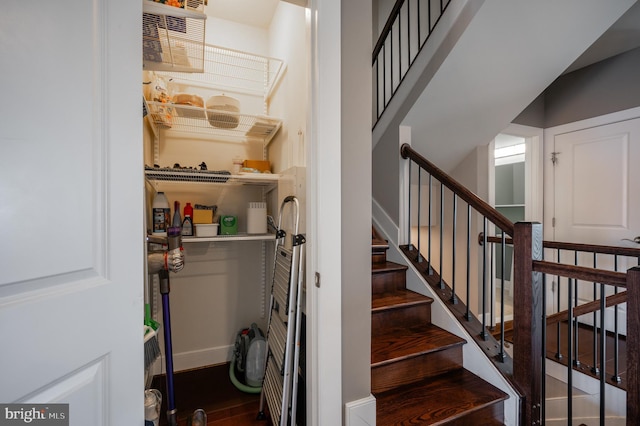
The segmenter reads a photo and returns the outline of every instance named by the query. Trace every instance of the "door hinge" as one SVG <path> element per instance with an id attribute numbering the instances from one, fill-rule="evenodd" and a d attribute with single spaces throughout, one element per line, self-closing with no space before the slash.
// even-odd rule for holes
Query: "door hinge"
<path id="1" fill-rule="evenodd" d="M 562 153 L 560 152 L 552 152 L 551 155 L 551 161 L 554 166 L 555 166 L 558 161 L 558 155 Z"/>
<path id="2" fill-rule="evenodd" d="M 556 222 L 556 218 L 554 216 L 552 219 L 552 227 L 555 227 Z"/>
<path id="3" fill-rule="evenodd" d="M 320 288 L 320 274 L 321 273 L 317 272 L 315 274 L 315 286 L 318 288 Z"/>

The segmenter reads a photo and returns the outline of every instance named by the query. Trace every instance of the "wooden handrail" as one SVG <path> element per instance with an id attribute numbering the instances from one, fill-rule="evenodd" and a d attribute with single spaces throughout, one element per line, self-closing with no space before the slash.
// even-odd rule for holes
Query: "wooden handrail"
<path id="1" fill-rule="evenodd" d="M 393 7 L 374 48 L 372 56 L 372 63 L 374 66 L 381 49 L 385 42 L 388 35 L 392 28 L 396 18 L 405 2 L 405 0 L 396 0 L 396 1 Z"/>
<path id="2" fill-rule="evenodd" d="M 570 250 L 584 252 L 594 252 L 600 254 L 606 254 L 627 256 L 634 257 L 640 257 L 640 248 L 611 246 L 589 244 L 571 243 L 551 241 L 544 241 L 544 247 L 552 249 Z"/>
<path id="3" fill-rule="evenodd" d="M 459 197 L 469 204 L 477 211 L 481 214 L 486 217 L 508 235 L 513 235 L 514 229 L 514 225 L 510 220 L 500 213 L 479 197 L 447 174 L 410 147 L 407 143 L 401 146 L 401 154 L 403 158 L 412 160 L 442 183 Z"/>
<path id="4" fill-rule="evenodd" d="M 572 243 L 544 240 L 543 243 L 544 248 L 551 249 L 556 249 L 574 251 L 589 253 L 616 255 L 634 257 L 640 258 L 640 248 L 630 247 L 625 247 L 601 245 L 590 244 Z M 491 236 L 487 236 L 487 242 L 496 243 L 501 243 L 502 239 L 499 237 Z M 509 245 L 513 245 L 513 240 L 510 238 L 506 238 L 505 243 Z M 478 237 L 479 244 L 482 245 L 483 241 L 483 236 L 481 232 Z"/>
<path id="5" fill-rule="evenodd" d="M 601 307 L 601 300 L 596 300 L 574 307 L 572 311 L 574 317 L 578 317 L 587 314 L 599 311 Z M 609 296 L 605 298 L 605 306 L 608 308 L 619 304 L 626 303 L 627 299 L 627 291 Z M 548 316 L 546 320 L 548 325 L 552 325 L 559 322 L 566 320 L 568 315 L 568 309 Z"/>
<path id="6" fill-rule="evenodd" d="M 533 271 L 570 278 L 578 279 L 591 282 L 606 284 L 618 287 L 622 287 L 626 288 L 626 273 L 580 266 L 562 264 L 546 261 L 533 261 Z"/>

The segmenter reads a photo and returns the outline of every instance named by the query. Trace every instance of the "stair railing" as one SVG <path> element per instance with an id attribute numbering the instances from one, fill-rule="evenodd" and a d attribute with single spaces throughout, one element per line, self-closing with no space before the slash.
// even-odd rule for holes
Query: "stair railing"
<path id="1" fill-rule="evenodd" d="M 373 51 L 372 60 L 374 88 L 374 127 L 390 102 L 414 61 L 424 46 L 445 11 L 451 0 L 397 0 L 392 9 Z"/>
<path id="2" fill-rule="evenodd" d="M 640 249 L 634 248 L 547 241 L 543 241 L 543 257 L 552 260 L 535 262 L 532 270 L 542 272 L 544 312 L 546 313 L 546 326 L 542 327 L 543 352 L 546 357 L 566 366 L 567 400 L 566 414 L 570 425 L 573 417 L 573 373 L 580 372 L 599 380 L 599 414 L 601 425 L 606 421 L 607 384 L 627 391 L 628 386 L 627 363 L 620 365 L 631 348 L 629 344 L 626 311 L 620 306 L 628 301 L 627 282 L 630 273 L 619 272 L 640 264 Z M 489 237 L 485 240 L 489 245 L 501 243 L 501 238 Z M 581 359 L 581 353 L 588 353 L 591 359 Z M 513 245 L 513 239 L 506 239 L 506 245 Z M 543 403 L 541 417 L 545 418 L 545 407 Z M 545 376 L 545 363 L 542 363 L 542 376 Z M 505 296 L 503 286 L 501 298 Z M 544 381 L 542 392 L 544 396 Z"/>
<path id="3" fill-rule="evenodd" d="M 488 235 L 488 228 L 497 229 L 505 238 L 514 234 L 514 224 L 483 200 L 412 149 L 408 144 L 401 146 L 401 157 L 409 159 L 409 188 L 416 186 L 420 189 L 409 197 L 409 214 L 406 239 L 408 244 L 401 248 L 409 258 L 415 260 L 415 265 L 442 300 L 447 303 L 451 311 L 501 372 L 507 377 L 512 377 L 513 369 L 512 360 L 505 350 L 504 339 L 497 340 L 489 331 L 496 326 L 494 318 L 490 317 L 493 296 L 489 283 L 489 268 L 487 244 L 478 247 L 474 240 L 478 229 L 482 229 L 484 235 Z M 496 325 L 504 331 L 504 324 Z M 460 215 L 458 210 L 467 210 Z M 417 170 L 412 170 L 412 166 L 417 166 Z M 446 257 L 452 261 L 445 263 Z M 411 181 L 417 181 L 417 186 Z M 464 258 L 464 262 L 457 261 Z"/>
<path id="4" fill-rule="evenodd" d="M 503 374 L 521 395 L 521 424 L 542 424 L 545 417 L 544 387 L 547 326 L 566 322 L 568 348 L 565 355 L 556 346 L 552 350 L 565 357 L 570 365 L 575 364 L 575 331 L 580 325 L 579 317 L 590 317 L 600 330 L 593 339 L 596 359 L 590 362 L 601 371 L 600 422 L 604 425 L 606 384 L 617 380 L 617 376 L 626 375 L 627 407 L 627 425 L 640 423 L 640 267 L 630 268 L 627 273 L 602 269 L 605 261 L 600 258 L 609 251 L 613 251 L 613 260 L 625 256 L 637 259 L 640 250 L 549 242 L 542 243 L 542 224 L 520 222 L 515 225 L 489 205 L 405 144 L 401 148 L 402 157 L 409 160 L 409 189 L 416 174 L 418 191 L 410 190 L 407 225 L 407 245 L 400 247 L 429 284 Z M 513 346 L 513 359 L 505 353 L 504 316 L 496 324 L 493 308 L 492 277 L 491 244 L 500 244 L 503 290 L 505 273 L 505 249 L 508 244 L 514 247 Z M 620 374 L 619 366 L 612 369 L 612 378 L 608 380 L 608 371 L 604 366 L 602 354 L 607 354 L 606 340 L 597 338 L 613 333 L 615 343 L 620 341 L 621 331 L 616 331 L 616 311 L 621 317 L 619 305 L 625 301 L 626 294 L 626 373 Z M 546 280 L 556 276 L 558 290 L 564 279 L 567 297 L 558 303 L 555 314 L 546 319 Z M 595 252 L 593 264 L 588 266 L 561 263 L 567 256 L 558 254 L 554 261 L 544 260 L 543 243 L 549 259 L 554 250 L 572 250 L 576 252 Z M 578 305 L 576 296 L 587 282 L 593 301 Z M 471 245 L 474 226 L 482 230 L 480 247 Z M 467 217 L 458 216 L 458 201 L 466 203 Z M 463 288 L 455 281 L 460 272 L 466 273 L 466 284 Z M 496 340 L 489 331 L 495 327 L 500 327 L 500 339 Z M 454 259 L 466 257 L 466 264 L 459 267 Z M 607 313 L 613 311 L 613 325 L 608 326 Z M 457 232 L 459 223 L 466 224 L 466 232 Z M 568 414 L 574 409 L 568 397 Z M 567 375 L 570 382 L 573 371 L 570 367 Z M 423 175 L 429 188 L 423 189 Z M 626 261 L 617 267 L 629 266 Z M 450 262 L 444 262 L 445 256 L 451 258 Z M 462 247 L 456 243 L 465 239 Z M 412 174 L 412 165 L 418 166 Z M 607 327 L 614 329 L 607 333 Z"/>

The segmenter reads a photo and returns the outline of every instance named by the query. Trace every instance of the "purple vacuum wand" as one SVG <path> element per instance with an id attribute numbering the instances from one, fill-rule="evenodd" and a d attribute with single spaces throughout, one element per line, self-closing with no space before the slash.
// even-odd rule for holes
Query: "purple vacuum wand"
<path id="1" fill-rule="evenodd" d="M 167 388 L 167 417 L 169 426 L 177 426 L 177 411 L 175 404 L 172 347 L 169 296 L 170 290 L 169 271 L 178 272 L 184 267 L 184 260 L 181 243 L 181 232 L 179 227 L 172 227 L 168 229 L 168 236 L 160 238 L 151 236 L 147 237 L 147 241 L 151 243 L 164 244 L 168 245 L 168 251 L 152 252 L 148 255 L 149 270 L 152 274 L 156 268 L 160 278 L 159 282 L 160 292 L 162 296 L 163 324 L 163 331 L 165 351 L 166 378 Z"/>

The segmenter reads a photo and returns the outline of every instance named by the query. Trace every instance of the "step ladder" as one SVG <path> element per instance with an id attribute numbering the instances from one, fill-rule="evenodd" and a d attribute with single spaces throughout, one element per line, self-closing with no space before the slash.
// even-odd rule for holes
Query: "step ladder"
<path id="1" fill-rule="evenodd" d="M 298 234 L 299 212 L 299 204 L 296 197 L 288 196 L 282 202 L 279 213 L 272 287 L 271 292 L 267 340 L 267 351 L 265 376 L 261 393 L 259 418 L 265 418 L 264 405 L 265 400 L 274 426 L 295 426 L 298 379 L 297 368 L 299 362 L 302 282 L 304 277 L 303 254 L 305 239 L 303 235 Z M 290 212 L 293 230 L 289 241 L 283 226 L 283 215 L 286 209 Z"/>

